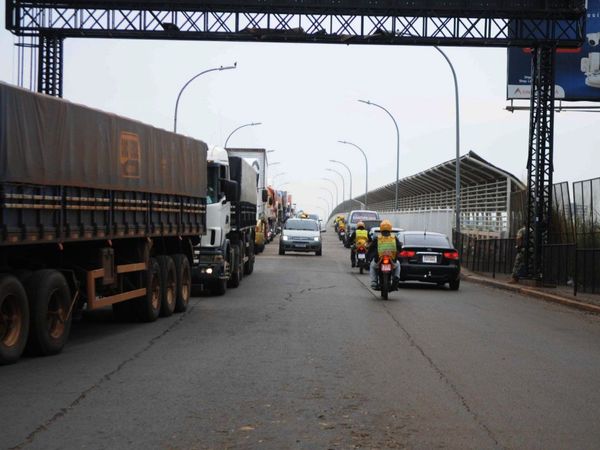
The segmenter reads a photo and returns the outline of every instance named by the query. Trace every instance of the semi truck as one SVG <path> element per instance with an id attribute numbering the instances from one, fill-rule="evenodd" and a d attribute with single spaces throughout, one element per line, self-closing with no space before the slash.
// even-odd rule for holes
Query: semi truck
<path id="1" fill-rule="evenodd" d="M 196 247 L 206 228 L 207 147 L 205 143 L 111 114 L 0 83 L 0 364 L 15 363 L 26 347 L 31 354 L 48 355 L 59 353 L 67 342 L 73 316 L 84 309 L 92 310 L 111 306 L 118 318 L 150 322 L 186 309 L 191 293 L 191 268 Z"/>
<path id="2" fill-rule="evenodd" d="M 255 260 L 255 231 L 257 212 L 257 170 L 242 157 L 230 155 L 224 148 L 214 147 L 208 151 L 208 189 L 206 218 L 207 232 L 195 248 L 192 272 L 193 276 L 193 284 L 216 295 L 224 295 L 228 287 L 237 289 L 243 277 L 253 272 Z"/>

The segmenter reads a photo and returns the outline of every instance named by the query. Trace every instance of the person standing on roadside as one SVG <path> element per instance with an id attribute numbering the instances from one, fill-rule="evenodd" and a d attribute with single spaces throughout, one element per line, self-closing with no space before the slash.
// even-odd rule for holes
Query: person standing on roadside
<path id="1" fill-rule="evenodd" d="M 508 283 L 514 284 L 518 283 L 524 267 L 525 257 L 525 248 L 527 241 L 527 229 L 525 225 L 518 230 L 516 237 L 515 246 L 517 252 L 514 263 L 512 273 L 512 278 Z"/>

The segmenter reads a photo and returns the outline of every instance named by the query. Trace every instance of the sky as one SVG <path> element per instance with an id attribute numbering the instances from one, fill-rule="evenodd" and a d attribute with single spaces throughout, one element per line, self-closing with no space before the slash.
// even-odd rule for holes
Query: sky
<path id="1" fill-rule="evenodd" d="M 237 127 L 250 122 L 262 122 L 260 126 L 243 128 L 232 136 L 229 147 L 268 148 L 270 161 L 280 163 L 272 167 L 270 176 L 283 172 L 274 179 L 291 193 L 299 208 L 325 214 L 326 203 L 335 195 L 332 184 L 321 179 L 328 176 L 338 183 L 341 198 L 341 177 L 325 169 L 333 168 L 346 176 L 346 199 L 349 195 L 348 173 L 344 167 L 328 161 L 338 159 L 351 167 L 353 197 L 365 191 L 365 160 L 357 149 L 337 143 L 339 139 L 354 142 L 367 153 L 369 160 L 369 190 L 395 181 L 396 172 L 396 132 L 392 120 L 380 109 L 359 103 L 358 99 L 370 100 L 387 108 L 397 120 L 400 133 L 400 179 L 455 157 L 454 85 L 448 64 L 434 48 L 407 46 L 355 46 L 339 45 L 153 41 L 105 39 L 69 39 L 65 42 L 64 99 L 131 118 L 168 130 L 172 130 L 175 100 L 179 91 L 188 79 L 206 69 L 237 63 L 237 69 L 205 74 L 191 83 L 181 97 L 178 115 L 178 132 L 204 141 L 211 145 L 223 145 L 229 133 Z M 457 72 L 460 95 L 461 154 L 473 151 L 525 182 L 529 123 L 528 111 L 508 113 L 506 95 L 507 53 L 505 49 L 444 47 Z M 554 181 L 576 181 L 600 176 L 597 152 L 600 143 L 599 114 L 561 111 L 555 115 L 555 136 Z M 0 81 L 16 84 L 17 61 L 13 34 L 0 29 Z M 0 5 L 0 23 L 4 24 L 5 4 Z"/>

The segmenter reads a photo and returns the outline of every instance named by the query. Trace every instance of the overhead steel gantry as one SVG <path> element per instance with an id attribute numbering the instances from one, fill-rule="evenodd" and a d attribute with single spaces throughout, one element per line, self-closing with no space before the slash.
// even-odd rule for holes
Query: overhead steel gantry
<path id="1" fill-rule="evenodd" d="M 6 0 L 6 28 L 19 36 L 32 36 L 38 38 L 38 91 L 51 95 L 62 96 L 63 65 L 63 41 L 70 37 L 234 41 L 392 45 L 435 45 L 513 47 L 532 47 L 532 87 L 528 167 L 529 209 L 527 262 L 532 276 L 539 278 L 542 272 L 542 247 L 547 240 L 551 210 L 554 92 L 554 56 L 556 47 L 577 47 L 583 43 L 585 24 L 585 0 L 204 0 L 179 0 L 168 2 L 164 0 L 32 0 L 28 1 Z"/>

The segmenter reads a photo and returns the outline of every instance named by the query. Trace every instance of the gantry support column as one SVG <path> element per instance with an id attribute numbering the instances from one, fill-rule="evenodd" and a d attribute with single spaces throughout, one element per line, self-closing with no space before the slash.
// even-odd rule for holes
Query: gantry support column
<path id="1" fill-rule="evenodd" d="M 38 79 L 37 92 L 59 97 L 63 96 L 63 46 L 64 38 L 57 36 L 44 34 L 40 34 L 39 38 L 38 57 Z"/>
<path id="2" fill-rule="evenodd" d="M 532 57 L 532 81 L 531 90 L 529 148 L 527 168 L 528 172 L 528 209 L 525 257 L 525 263 L 530 276 L 538 281 L 542 279 L 543 269 L 543 260 L 542 255 L 543 247 L 548 241 L 552 210 L 553 137 L 555 91 L 554 93 L 555 47 L 538 47 L 533 50 Z"/>

